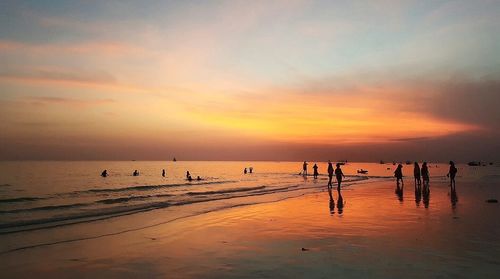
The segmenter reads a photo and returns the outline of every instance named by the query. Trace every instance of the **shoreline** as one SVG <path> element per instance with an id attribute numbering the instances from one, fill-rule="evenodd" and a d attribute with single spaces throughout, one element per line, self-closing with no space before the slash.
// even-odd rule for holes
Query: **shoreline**
<path id="1" fill-rule="evenodd" d="M 344 189 L 342 193 L 345 204 L 341 214 L 336 207 L 332 214 L 326 190 L 280 201 L 233 207 L 187 217 L 170 209 L 157 210 L 103 222 L 72 226 L 54 230 L 55 234 L 67 234 L 78 230 L 99 231 L 104 225 L 114 229 L 137 223 L 152 223 L 162 220 L 166 222 L 135 230 L 97 238 L 18 251 L 0 255 L 3 264 L 2 273 L 11 278 L 22 277 L 35 272 L 43 277 L 59 276 L 66 277 L 120 277 L 124 276 L 181 278 L 202 276 L 206 278 L 227 277 L 302 277 L 321 278 L 334 275 L 353 277 L 396 277 L 400 276 L 419 277 L 423 275 L 454 277 L 492 276 L 500 271 L 500 242 L 497 238 L 500 228 L 496 221 L 500 211 L 498 204 L 486 204 L 486 198 L 498 196 L 498 182 L 462 182 L 457 185 L 458 201 L 453 207 L 446 183 L 434 182 L 431 187 L 429 208 L 415 202 L 412 183 L 406 183 L 403 202 L 394 193 L 395 183 L 378 181 Z M 177 213 L 177 220 L 163 220 L 167 216 L 174 219 Z M 335 205 L 338 205 L 337 194 L 334 190 Z"/>

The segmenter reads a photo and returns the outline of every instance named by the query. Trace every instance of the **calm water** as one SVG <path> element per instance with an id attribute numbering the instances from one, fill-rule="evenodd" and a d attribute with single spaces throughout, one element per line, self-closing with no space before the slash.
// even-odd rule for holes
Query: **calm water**
<path id="1" fill-rule="evenodd" d="M 195 203 L 205 203 L 208 208 L 219 205 L 213 201 L 224 201 L 242 197 L 255 197 L 255 201 L 261 200 L 264 195 L 267 201 L 287 198 L 325 189 L 327 163 L 318 163 L 320 176 L 317 180 L 299 175 L 302 167 L 302 162 L 162 162 L 156 161 L 86 162 L 0 162 L 0 232 L 9 232 L 48 227 L 61 224 L 85 221 L 167 207 L 177 207 L 182 211 L 182 206 Z M 345 187 L 376 181 L 393 179 L 394 166 L 390 164 L 366 163 L 349 163 L 342 168 L 347 177 Z M 498 166 L 476 167 L 459 166 L 459 178 L 464 179 L 479 179 L 500 174 Z M 430 164 L 431 179 L 444 180 L 449 166 L 441 164 Z M 410 182 L 414 165 L 405 165 L 404 172 Z M 200 176 L 203 180 L 190 182 L 185 179 L 188 169 L 194 178 Z M 243 168 L 252 166 L 255 171 L 251 174 L 243 174 Z M 104 168 L 108 170 L 109 176 L 104 178 L 99 175 Z M 368 170 L 368 174 L 357 174 L 357 170 L 362 168 Z M 132 176 L 132 172 L 136 169 L 140 171 L 140 176 Z M 309 172 L 312 173 L 313 162 L 309 163 Z M 161 177 L 162 169 L 166 170 L 166 177 Z"/>

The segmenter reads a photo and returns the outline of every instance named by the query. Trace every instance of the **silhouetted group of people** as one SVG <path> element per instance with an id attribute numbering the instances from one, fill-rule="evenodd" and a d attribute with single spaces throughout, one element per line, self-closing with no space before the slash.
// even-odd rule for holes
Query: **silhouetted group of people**
<path id="1" fill-rule="evenodd" d="M 414 162 L 414 174 L 415 196 L 415 200 L 418 206 L 423 197 L 424 204 L 427 209 L 429 203 L 430 191 L 429 184 L 430 176 L 428 167 L 427 162 L 423 162 L 422 167 L 419 166 L 418 162 Z M 455 178 L 458 171 L 453 161 L 449 161 L 450 168 L 446 176 L 450 178 L 451 196 L 452 205 L 455 206 L 458 199 L 456 193 L 456 185 Z M 403 202 L 403 189 L 404 185 L 402 167 L 403 169 L 403 164 L 399 164 L 394 172 L 394 176 L 396 177 L 396 188 L 395 192 L 397 195 L 399 200 Z"/>
<path id="2" fill-rule="evenodd" d="M 249 174 L 253 173 L 253 167 L 249 167 L 248 169 L 246 168 L 244 168 L 244 174 L 251 173 Z"/>

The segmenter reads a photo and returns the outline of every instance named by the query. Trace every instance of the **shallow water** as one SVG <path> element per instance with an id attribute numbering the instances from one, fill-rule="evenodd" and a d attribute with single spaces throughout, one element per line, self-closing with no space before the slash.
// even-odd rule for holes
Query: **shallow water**
<path id="1" fill-rule="evenodd" d="M 0 236 L 0 256 L 5 264 L 2 273 L 21 277 L 35 271 L 48 276 L 72 277 L 75 266 L 84 276 L 117 277 L 125 276 L 196 277 L 267 277 L 272 278 L 301 276 L 320 278 L 333 275 L 385 277 L 421 277 L 417 272 L 444 277 L 470 277 L 474 274 L 488 276 L 498 271 L 500 251 L 500 228 L 497 224 L 499 206 L 484 202 L 490 198 L 499 198 L 500 170 L 498 166 L 477 167 L 459 166 L 457 191 L 453 194 L 447 185 L 447 165 L 431 165 L 431 194 L 426 198 L 415 194 L 412 178 L 406 177 L 403 194 L 396 195 L 392 164 L 350 163 L 342 167 L 348 178 L 343 189 L 343 202 L 339 202 L 336 190 L 334 204 L 330 203 L 326 189 L 326 175 L 316 179 L 300 176 L 301 162 L 8 162 L 2 162 L 0 216 L 2 230 Z M 184 176 L 187 170 L 206 179 L 200 182 L 186 182 Z M 255 173 L 243 175 L 243 167 L 253 166 Z M 105 178 L 98 176 L 105 167 L 111 175 Z M 369 170 L 368 175 L 358 175 L 356 170 L 361 168 Z M 327 163 L 318 163 L 320 174 L 325 172 Z M 130 176 L 134 169 L 141 170 L 141 177 Z M 412 173 L 413 167 L 405 165 L 404 174 Z M 161 168 L 167 169 L 167 178 L 161 178 Z M 26 169 L 23 176 L 13 170 Z"/>

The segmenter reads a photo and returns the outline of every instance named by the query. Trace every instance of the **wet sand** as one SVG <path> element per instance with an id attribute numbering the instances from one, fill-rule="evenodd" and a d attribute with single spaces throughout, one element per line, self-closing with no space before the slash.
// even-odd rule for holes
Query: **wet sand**
<path id="1" fill-rule="evenodd" d="M 500 207 L 498 203 L 486 203 L 486 199 L 499 198 L 499 177 L 474 181 L 458 181 L 455 197 L 443 178 L 431 182 L 431 191 L 428 202 L 416 199 L 413 184 L 407 178 L 402 199 L 395 194 L 395 183 L 391 181 L 377 182 L 354 186 L 343 190 L 344 207 L 338 210 L 337 191 L 333 191 L 336 207 L 332 208 L 326 191 L 270 203 L 235 207 L 190 217 L 180 212 L 174 214 L 170 209 L 156 210 L 113 219 L 34 232 L 21 241 L 39 243 L 41 237 L 49 244 L 52 233 L 55 240 L 57 234 L 71 235 L 83 231 L 90 232 L 99 228 L 100 234 L 106 234 L 104 227 L 115 229 L 141 223 L 145 228 L 83 240 L 12 251 L 0 255 L 2 278 L 24 278 L 34 276 L 48 278 L 212 278 L 324 278 L 333 276 L 383 278 L 409 277 L 414 278 L 491 278 L 500 273 Z M 2 251 L 15 247 L 16 235 L 2 235 Z"/>

